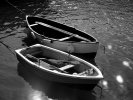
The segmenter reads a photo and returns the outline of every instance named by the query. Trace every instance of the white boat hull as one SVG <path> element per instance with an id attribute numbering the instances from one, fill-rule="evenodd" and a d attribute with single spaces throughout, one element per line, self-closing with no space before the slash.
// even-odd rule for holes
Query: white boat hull
<path id="1" fill-rule="evenodd" d="M 77 42 L 70 43 L 68 42 L 52 41 L 51 40 L 42 38 L 39 34 L 34 33 L 34 38 L 35 36 L 37 40 L 42 44 L 53 48 L 61 50 L 66 52 L 73 53 L 77 53 L 81 54 L 88 53 L 96 53 L 98 49 L 99 43 L 98 42 L 96 43 L 91 43 Z"/>
<path id="2" fill-rule="evenodd" d="M 54 48 L 67 52 L 76 53 L 81 53 L 79 54 L 88 53 L 97 53 L 98 47 L 99 47 L 99 43 L 96 38 L 86 33 L 80 31 L 76 29 L 59 23 L 45 19 L 37 17 L 34 17 L 26 16 L 27 23 L 31 31 L 32 37 L 36 38 L 41 44 Z M 75 38 L 75 35 L 79 35 L 77 36 L 81 38 L 77 38 L 79 39 L 79 40 L 74 40 L 74 39 L 69 41 L 69 38 L 68 41 L 57 41 L 59 40 L 54 41 L 54 39 L 63 38 L 67 36 L 69 36 L 73 35 L 73 33 Z M 40 25 L 35 22 L 41 23 L 41 25 Z M 80 39 L 81 39 L 81 41 L 79 41 Z M 46 37 L 48 38 L 45 38 Z M 89 41 L 86 41 L 87 40 Z"/>
<path id="3" fill-rule="evenodd" d="M 82 76 L 67 74 L 65 73 L 55 72 L 51 70 L 44 68 L 46 67 L 40 66 L 32 62 L 25 57 L 21 52 L 24 50 L 26 50 L 24 47 L 23 49 L 14 50 L 16 51 L 17 58 L 22 65 L 32 70 L 38 75 L 44 79 L 50 81 L 63 84 L 74 86 L 73 85 L 77 86 L 76 87 L 80 86 L 78 87 L 82 86 L 80 87 L 88 86 L 88 87 L 90 86 L 94 88 L 103 77 L 103 76 L 101 72 L 97 67 L 90 63 L 82 59 L 72 55 L 70 56 L 72 60 L 73 59 L 74 59 L 78 61 L 87 67 L 84 68 L 88 68 L 90 67 L 94 69 L 97 73 L 97 75 L 93 76 Z M 48 56 L 53 55 L 57 57 L 57 58 L 61 58 L 63 57 L 64 59 L 68 59 L 69 54 L 49 47 L 37 44 L 38 45 L 30 46 L 34 48 L 34 47 L 38 47 L 38 46 L 45 49 L 49 50 L 51 50 L 44 53 Z M 29 51 L 25 51 L 27 52 Z"/>

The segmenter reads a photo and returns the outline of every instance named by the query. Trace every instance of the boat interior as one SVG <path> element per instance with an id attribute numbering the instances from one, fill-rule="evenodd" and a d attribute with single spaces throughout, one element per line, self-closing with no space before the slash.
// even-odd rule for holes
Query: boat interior
<path id="1" fill-rule="evenodd" d="M 94 68 L 92 66 L 82 62 L 83 61 L 76 60 L 76 58 L 72 57 L 72 55 L 60 53 L 57 51 L 51 50 L 53 49 L 38 47 L 30 47 L 25 50 L 22 50 L 21 53 L 22 54 L 28 59 L 33 62 L 50 70 L 54 70 L 65 73 L 70 74 L 75 74 L 84 76 L 85 75 L 94 76 L 98 75 L 98 74 Z"/>
<path id="2" fill-rule="evenodd" d="M 36 17 L 32 17 L 31 19 L 33 20 L 30 20 L 30 18 L 28 20 L 31 28 L 41 35 L 45 35 L 44 36 L 53 38 L 58 39 L 66 37 L 69 37 L 70 35 L 65 33 L 65 32 L 69 32 L 71 34 L 76 34 L 80 36 L 85 38 L 91 42 L 96 42 L 96 39 L 93 37 L 89 35 L 74 28 L 58 23 L 56 23 L 56 22 L 45 19 L 38 18 Z M 73 41 L 80 42 L 84 40 L 79 38 L 78 38 L 74 36 L 70 38 L 65 41 Z M 35 23 L 37 22 L 42 23 L 46 25 L 39 24 Z"/>

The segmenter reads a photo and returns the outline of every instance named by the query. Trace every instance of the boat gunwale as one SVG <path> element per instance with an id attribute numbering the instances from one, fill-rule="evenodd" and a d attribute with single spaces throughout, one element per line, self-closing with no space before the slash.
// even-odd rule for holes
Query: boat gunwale
<path id="1" fill-rule="evenodd" d="M 85 76 L 73 75 L 64 73 L 56 72 L 53 71 L 46 68 L 42 66 L 40 66 L 36 64 L 28 59 L 22 54 L 20 53 L 24 50 L 26 50 L 26 48 L 20 48 L 22 49 L 18 49 L 14 51 L 20 56 L 27 62 L 33 65 L 34 66 L 35 66 L 43 71 L 45 70 L 46 71 L 50 73 L 55 74 L 61 76 L 69 77 L 72 78 L 87 79 L 103 79 L 103 76 L 100 70 L 94 65 L 80 58 L 73 55 L 70 56 L 76 60 L 81 61 L 81 62 L 86 64 L 95 70 L 98 75 L 94 76 Z M 33 48 L 31 47 L 36 47 L 41 46 L 39 47 L 50 49 L 54 51 L 55 53 L 55 51 L 61 53 L 65 55 L 71 55 L 67 53 L 53 48 L 39 44 L 36 44 L 29 47 Z M 27 48 L 29 48 L 28 46 Z"/>
<path id="2" fill-rule="evenodd" d="M 76 41 L 73 41 L 73 42 L 68 42 L 68 41 L 59 41 L 57 40 L 58 42 L 66 42 L 66 43 L 81 43 L 81 44 L 88 44 L 89 43 L 90 44 L 98 43 L 99 44 L 98 40 L 93 36 L 89 34 L 88 34 L 86 32 L 83 32 L 85 34 L 94 39 L 95 41 L 91 41 L 90 42 L 88 41 L 88 42 L 76 42 Z M 44 37 L 44 35 L 40 34 L 34 30 L 33 29 L 30 25 L 28 21 L 28 17 L 31 17 L 32 16 L 26 15 L 26 22 L 27 22 L 28 26 L 30 28 L 30 30 L 32 30 L 34 33 L 42 37 Z M 53 42 L 56 42 L 56 41 L 54 41 L 54 38 L 49 38 L 49 37 L 46 37 L 47 40 L 49 40 L 49 39 L 53 39 Z M 70 27 L 71 26 L 65 25 L 66 26 L 71 28 L 73 28 L 73 27 Z M 78 29 L 74 28 L 76 30 L 82 32 L 81 30 L 78 30 Z M 58 22 L 52 20 L 53 22 L 58 23 Z M 38 18 L 41 18 L 44 19 L 42 17 L 39 17 L 37 16 Z M 59 24 L 61 24 L 60 22 Z M 49 38 L 49 39 L 47 39 L 47 38 Z M 46 19 L 47 20 L 47 19 Z M 51 21 L 51 20 L 50 20 Z M 64 24 L 63 24 L 64 25 Z M 63 30 L 63 29 L 62 30 Z M 72 33 L 73 34 L 73 33 Z"/>
<path id="3" fill-rule="evenodd" d="M 54 40 L 54 38 L 49 38 L 49 37 L 47 37 L 45 39 L 42 39 L 42 40 L 52 40 L 52 42 L 51 43 L 54 43 L 54 42 L 61 42 L 61 43 L 64 42 L 64 43 L 68 43 L 69 44 L 69 43 L 72 43 L 72 44 L 99 44 L 98 40 L 97 42 L 76 42 L 76 41 L 58 41 L 58 40 Z M 43 35 L 39 34 L 37 32 L 34 31 L 34 33 L 40 36 L 43 37 Z M 49 39 L 47 39 L 47 38 L 49 38 Z M 33 31 L 33 30 L 32 30 Z M 52 39 L 53 39 L 53 40 Z"/>

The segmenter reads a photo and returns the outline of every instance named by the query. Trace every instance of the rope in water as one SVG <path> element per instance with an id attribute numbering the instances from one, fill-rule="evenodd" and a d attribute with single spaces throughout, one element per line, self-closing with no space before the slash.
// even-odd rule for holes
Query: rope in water
<path id="1" fill-rule="evenodd" d="M 10 49 L 10 47 L 1 41 L 0 42 L 0 43 L 4 45 L 14 56 L 16 56 L 14 52 Z"/>
<path id="2" fill-rule="evenodd" d="M 12 6 L 20 12 L 25 15 L 26 13 L 15 6 L 7 0 L 5 1 Z"/>

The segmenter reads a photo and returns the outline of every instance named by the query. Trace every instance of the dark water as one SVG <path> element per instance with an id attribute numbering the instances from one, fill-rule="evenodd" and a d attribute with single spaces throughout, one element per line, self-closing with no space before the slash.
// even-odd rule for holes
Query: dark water
<path id="1" fill-rule="evenodd" d="M 16 9 L 9 4 L 5 4 L 1 6 L 0 11 L 0 100 L 53 100 L 50 98 L 55 98 L 55 100 L 133 100 L 133 38 L 133 14 L 132 1 L 128 0 L 37 0 L 24 0 L 17 1 L 9 0 L 13 4 L 18 8 Z M 96 64 L 98 65 L 103 72 L 104 78 L 99 84 L 102 88 L 102 92 L 98 86 L 92 91 L 86 91 L 78 90 L 66 87 L 58 86 L 53 86 L 53 84 L 48 83 L 41 79 L 23 66 L 19 64 L 14 54 L 14 50 L 24 47 L 31 44 L 35 43 L 31 38 L 27 38 L 27 33 L 25 21 L 25 14 L 36 15 L 57 21 L 61 23 L 69 25 L 94 36 L 99 40 L 100 44 L 99 50 L 97 55 L 95 59 Z M 18 10 L 17 9 L 21 9 L 21 12 Z M 105 52 L 104 49 L 104 45 L 105 47 Z M 48 89 L 46 88 L 51 87 Z"/>

